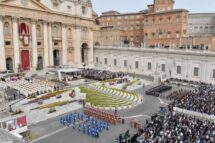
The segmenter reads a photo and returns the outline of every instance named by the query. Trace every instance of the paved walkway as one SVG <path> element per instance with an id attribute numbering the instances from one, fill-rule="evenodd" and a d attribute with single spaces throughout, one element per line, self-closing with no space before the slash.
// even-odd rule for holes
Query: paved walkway
<path id="1" fill-rule="evenodd" d="M 13 106 L 13 110 L 16 110 L 21 109 L 27 117 L 28 123 L 30 125 L 35 124 L 39 122 L 43 121 L 68 112 L 82 108 L 82 105 L 77 102 L 74 102 L 63 106 L 59 106 L 55 107 L 56 111 L 56 112 L 49 114 L 48 115 L 49 110 L 48 108 L 44 109 L 33 110 L 31 111 L 32 108 L 35 108 L 42 105 L 38 105 L 38 103 L 34 103 L 25 105 L 21 105 L 29 101 L 29 99 L 26 99 Z M 85 99 L 85 95 L 81 93 L 80 92 L 79 88 L 75 88 L 76 94 L 75 98 L 73 98 L 69 97 L 69 94 L 71 91 L 61 94 L 62 96 L 62 98 L 58 99 L 55 98 L 57 97 L 53 97 L 47 100 L 45 100 L 43 101 L 43 105 L 49 104 L 52 103 L 59 101 L 71 100 L 69 101 L 76 100 Z"/>
<path id="2" fill-rule="evenodd" d="M 31 129 L 33 134 L 33 138 L 35 139 L 34 143 L 62 143 L 60 142 L 67 143 L 71 143 L 71 139 L 73 143 L 113 143 L 116 137 L 118 137 L 120 133 L 122 133 L 129 129 L 131 134 L 132 134 L 138 130 L 136 130 L 130 127 L 130 120 L 133 119 L 138 119 L 141 123 L 145 123 L 145 121 L 150 119 L 150 116 L 159 111 L 159 107 L 162 105 L 160 101 L 155 97 L 145 95 L 145 90 L 151 87 L 145 87 L 147 88 L 142 88 L 137 90 L 137 92 L 143 94 L 144 98 L 144 102 L 141 104 L 133 108 L 118 111 L 118 114 L 125 118 L 126 120 L 126 124 L 124 125 L 111 126 L 110 131 L 102 133 L 99 139 L 95 139 L 84 134 L 78 131 L 71 128 L 64 128 L 66 127 L 60 125 L 59 121 L 59 117 L 52 118 L 34 125 L 35 126 L 30 126 L 30 130 Z M 78 112 L 83 112 L 83 110 L 79 108 Z"/>

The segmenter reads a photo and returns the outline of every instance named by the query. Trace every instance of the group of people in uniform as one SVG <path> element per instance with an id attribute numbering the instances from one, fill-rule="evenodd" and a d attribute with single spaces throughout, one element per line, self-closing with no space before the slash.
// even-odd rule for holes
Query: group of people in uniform
<path id="1" fill-rule="evenodd" d="M 62 125 L 70 127 L 70 125 L 73 129 L 77 129 L 84 134 L 86 134 L 95 138 L 99 138 L 99 137 L 102 132 L 102 131 L 106 130 L 108 131 L 110 127 L 110 124 L 106 122 L 99 120 L 98 120 L 87 115 L 86 115 L 79 113 L 76 112 L 69 114 L 60 117 L 60 122 Z"/>
<path id="2" fill-rule="evenodd" d="M 89 107 L 85 107 L 84 109 L 84 113 L 87 115 L 91 116 L 104 121 L 114 125 L 116 125 L 116 123 L 120 123 L 124 124 L 124 119 L 117 115 L 117 110 L 115 110 L 115 114 L 110 113 L 97 109 Z"/>

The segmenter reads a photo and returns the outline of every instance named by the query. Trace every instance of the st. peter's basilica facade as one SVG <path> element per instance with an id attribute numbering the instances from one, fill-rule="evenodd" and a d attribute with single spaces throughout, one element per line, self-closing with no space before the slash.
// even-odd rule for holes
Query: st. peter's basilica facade
<path id="1" fill-rule="evenodd" d="M 45 67 L 72 64 L 81 66 L 82 64 L 91 65 L 93 64 L 93 32 L 92 5 L 90 0 L 1 0 L 0 5 L 0 71 L 9 70 L 17 71 L 21 69 L 24 70 L 32 70 L 41 69 Z"/>

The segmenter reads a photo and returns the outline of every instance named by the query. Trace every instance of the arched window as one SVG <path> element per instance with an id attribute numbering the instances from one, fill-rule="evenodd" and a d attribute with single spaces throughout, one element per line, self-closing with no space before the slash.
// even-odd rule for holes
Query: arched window
<path id="1" fill-rule="evenodd" d="M 41 37 L 42 32 L 41 31 L 41 26 L 39 25 L 37 25 L 36 31 L 37 29 L 36 33 L 37 31 L 37 37 Z"/>
<path id="2" fill-rule="evenodd" d="M 7 22 L 5 22 L 4 25 L 4 35 L 8 36 L 10 33 L 9 23 Z"/>
<path id="3" fill-rule="evenodd" d="M 54 26 L 52 29 L 52 33 L 53 37 L 58 37 L 58 33 L 57 26 Z"/>

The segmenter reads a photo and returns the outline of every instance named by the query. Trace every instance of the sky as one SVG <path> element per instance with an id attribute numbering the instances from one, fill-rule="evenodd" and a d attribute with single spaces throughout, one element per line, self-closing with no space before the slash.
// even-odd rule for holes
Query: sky
<path id="1" fill-rule="evenodd" d="M 146 9 L 148 4 L 152 4 L 153 2 L 153 0 L 92 0 L 93 6 L 95 12 L 100 15 L 103 12 L 111 10 L 115 10 L 122 13 L 131 12 L 137 12 L 141 10 Z M 214 12 L 215 14 L 215 0 L 175 0 L 175 8 L 183 8 L 188 10 L 192 13 L 209 12 Z"/>

